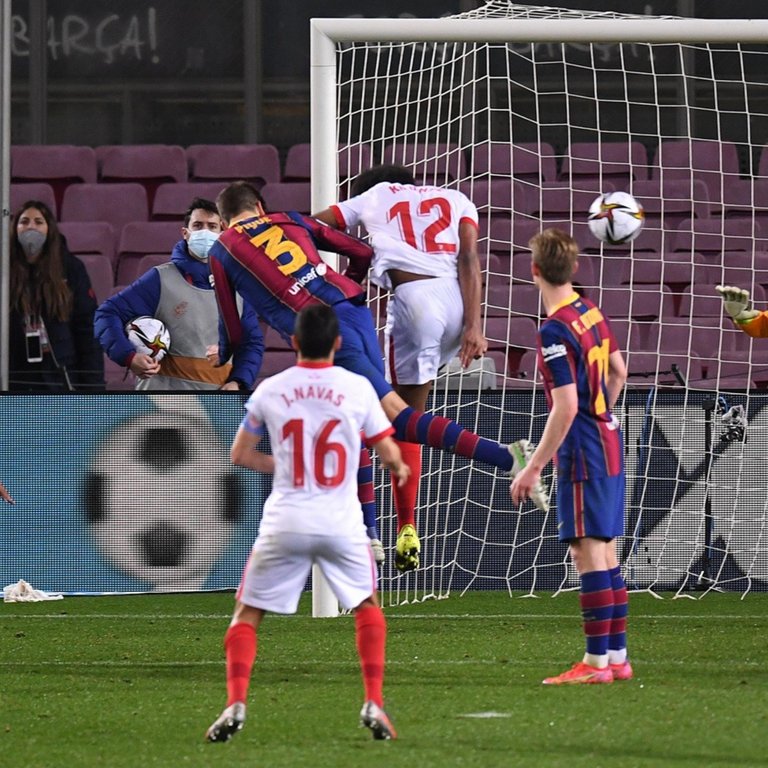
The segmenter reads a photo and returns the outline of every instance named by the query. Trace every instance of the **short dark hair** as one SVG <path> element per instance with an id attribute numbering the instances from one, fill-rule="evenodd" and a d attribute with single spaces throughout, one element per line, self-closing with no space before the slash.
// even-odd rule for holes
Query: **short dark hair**
<path id="1" fill-rule="evenodd" d="M 532 261 L 539 269 L 542 279 L 553 285 L 563 285 L 570 282 L 575 271 L 579 253 L 578 244 L 570 235 L 556 228 L 549 228 L 533 236 L 529 242 L 529 246 L 532 251 Z"/>
<path id="2" fill-rule="evenodd" d="M 297 315 L 295 321 L 294 332 L 301 356 L 310 359 L 320 359 L 328 357 L 339 334 L 339 325 L 337 316 L 332 307 L 324 305 L 312 305 L 302 309 Z"/>
<path id="3" fill-rule="evenodd" d="M 231 183 L 219 193 L 216 202 L 219 214 L 227 222 L 244 211 L 254 209 L 259 205 L 266 210 L 266 206 L 263 198 L 258 189 L 249 182 L 240 180 Z"/>
<path id="4" fill-rule="evenodd" d="M 192 215 L 195 210 L 201 209 L 217 216 L 220 216 L 217 206 L 213 201 L 200 197 L 196 197 L 191 202 L 185 214 L 184 221 L 184 228 L 188 227 Z"/>
<path id="5" fill-rule="evenodd" d="M 383 182 L 406 184 L 416 184 L 415 179 L 411 171 L 404 166 L 393 164 L 386 165 L 382 164 L 373 167 L 359 174 L 354 180 L 351 185 L 350 192 L 353 197 L 361 194 L 376 185 Z"/>

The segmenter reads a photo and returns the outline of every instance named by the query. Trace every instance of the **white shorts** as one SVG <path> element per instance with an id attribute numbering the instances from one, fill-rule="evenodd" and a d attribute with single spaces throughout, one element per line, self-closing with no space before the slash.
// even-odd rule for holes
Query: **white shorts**
<path id="1" fill-rule="evenodd" d="M 340 604 L 347 610 L 355 608 L 375 591 L 377 582 L 376 567 L 368 537 L 363 533 L 359 538 L 293 533 L 271 533 L 257 536 L 237 593 L 237 599 L 246 605 L 274 613 L 291 614 L 296 612 L 299 600 L 313 564 L 319 566 Z"/>
<path id="2" fill-rule="evenodd" d="M 460 347 L 463 328 L 463 302 L 458 281 L 454 278 L 430 278 L 401 284 L 395 289 L 387 305 L 387 324 L 385 330 L 385 359 L 387 380 L 394 384 L 422 384 L 432 381 L 440 368 L 456 355 Z"/>

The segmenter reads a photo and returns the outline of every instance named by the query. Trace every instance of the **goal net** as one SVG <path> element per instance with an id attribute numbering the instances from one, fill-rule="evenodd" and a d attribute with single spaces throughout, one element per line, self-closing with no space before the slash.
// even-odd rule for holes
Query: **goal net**
<path id="1" fill-rule="evenodd" d="M 530 273 L 529 237 L 546 226 L 573 233 L 582 249 L 576 286 L 604 309 L 626 354 L 631 379 L 616 410 L 626 434 L 627 520 L 621 560 L 630 587 L 688 595 L 714 588 L 741 591 L 768 589 L 767 473 L 763 470 L 768 424 L 768 340 L 751 340 L 724 317 L 715 284 L 735 284 L 751 290 L 757 308 L 764 308 L 768 283 L 768 150 L 763 152 L 768 115 L 766 25 L 760 22 L 658 18 L 524 6 L 495 0 L 474 11 L 441 20 L 313 20 L 313 204 L 315 209 L 348 192 L 348 180 L 372 163 L 397 162 L 413 168 L 418 180 L 461 189 L 476 203 L 481 218 L 480 252 L 484 281 L 483 319 L 490 352 L 480 366 L 463 372 L 450 365 L 437 380 L 431 407 L 489 438 L 507 442 L 525 436 L 537 441 L 547 416 L 533 354 L 542 310 Z M 555 505 L 546 516 L 527 504 L 515 509 L 508 498 L 508 480 L 489 468 L 425 449 L 418 512 L 422 567 L 402 576 L 392 566 L 396 527 L 387 478 L 380 474 L 379 500 L 382 535 L 389 552 L 383 587 L 399 603 L 480 588 L 559 591 L 577 586 L 576 575 L 558 538 Z M 601 244 L 587 231 L 586 212 L 598 193 L 627 190 L 644 206 L 647 221 L 638 239 L 615 248 Z M 372 290 L 369 302 L 382 328 L 387 295 Z"/>

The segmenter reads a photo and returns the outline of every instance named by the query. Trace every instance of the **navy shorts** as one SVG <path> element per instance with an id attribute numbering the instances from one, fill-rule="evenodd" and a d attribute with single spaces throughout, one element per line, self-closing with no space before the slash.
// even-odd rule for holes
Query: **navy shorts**
<path id="1" fill-rule="evenodd" d="M 371 313 L 365 304 L 358 305 L 344 301 L 332 306 L 338 317 L 342 342 L 341 348 L 335 354 L 334 363 L 352 372 L 363 376 L 370 381 L 380 399 L 392 391 L 392 386 L 386 379 L 382 353 Z"/>
<path id="2" fill-rule="evenodd" d="M 609 540 L 624 534 L 625 499 L 625 476 L 623 472 L 617 476 L 595 478 L 582 481 L 573 481 L 559 477 L 557 495 L 558 534 L 561 541 L 588 537 Z"/>

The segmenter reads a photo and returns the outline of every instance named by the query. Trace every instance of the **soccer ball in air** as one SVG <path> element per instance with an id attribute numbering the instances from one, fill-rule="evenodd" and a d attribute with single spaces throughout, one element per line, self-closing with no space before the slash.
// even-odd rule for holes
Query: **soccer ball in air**
<path id="1" fill-rule="evenodd" d="M 170 347 L 170 335 L 165 325 L 158 319 L 147 316 L 141 316 L 128 323 L 126 327 L 126 332 L 129 340 L 138 352 L 148 355 L 158 362 L 164 358 Z"/>
<path id="2" fill-rule="evenodd" d="M 630 242 L 636 238 L 642 229 L 644 221 L 644 209 L 629 193 L 619 191 L 605 194 L 600 196 L 594 200 L 589 209 L 588 225 L 593 235 L 602 242 L 612 245 L 618 245 Z"/>

